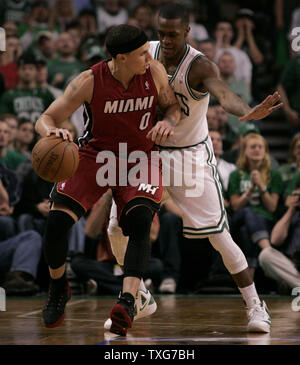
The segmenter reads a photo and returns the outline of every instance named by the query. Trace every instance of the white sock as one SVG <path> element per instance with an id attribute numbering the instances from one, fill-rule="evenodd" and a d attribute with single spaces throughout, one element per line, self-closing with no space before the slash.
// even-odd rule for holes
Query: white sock
<path id="1" fill-rule="evenodd" d="M 248 309 L 254 306 L 255 305 L 260 303 L 260 300 L 257 293 L 254 282 L 252 284 L 248 286 L 243 288 L 239 288 L 239 290 L 241 293 Z"/>
<path id="2" fill-rule="evenodd" d="M 144 283 L 143 279 L 141 279 L 139 289 L 143 291 L 147 292 L 147 290 Z"/>

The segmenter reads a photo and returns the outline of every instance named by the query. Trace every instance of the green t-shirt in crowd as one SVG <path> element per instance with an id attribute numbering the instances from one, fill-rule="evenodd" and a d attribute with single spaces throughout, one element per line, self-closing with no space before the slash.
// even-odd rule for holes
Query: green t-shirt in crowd
<path id="1" fill-rule="evenodd" d="M 19 118 L 30 119 L 34 124 L 39 117 L 48 107 L 55 99 L 52 93 L 46 88 L 36 87 L 32 89 L 22 89 L 18 87 L 12 89 L 8 91 L 3 94 L 0 100 L 0 115 L 6 113 L 15 114 Z"/>
<path id="2" fill-rule="evenodd" d="M 27 160 L 27 158 L 22 154 L 16 151 L 7 149 L 6 151 L 6 155 L 2 158 L 0 158 L 0 162 L 1 162 L 6 165 L 6 167 L 12 170 L 16 170 L 19 164 Z"/>
<path id="3" fill-rule="evenodd" d="M 300 111 L 300 59 L 300 55 L 297 55 L 289 60 L 286 65 L 281 76 L 280 82 L 286 90 L 291 108 Z"/>
<path id="4" fill-rule="evenodd" d="M 229 196 L 236 195 L 241 195 L 247 191 L 250 188 L 251 184 L 250 172 L 239 169 L 235 169 L 230 175 L 229 179 L 228 194 Z M 258 215 L 263 216 L 273 221 L 276 217 L 274 213 L 271 213 L 264 207 L 259 189 L 255 187 L 252 193 L 249 201 L 249 205 Z M 271 168 L 270 173 L 270 179 L 267 185 L 267 189 L 269 193 L 275 193 L 279 195 L 282 193 L 283 188 L 283 184 L 280 173 L 278 171 Z"/>
<path id="5" fill-rule="evenodd" d="M 299 171 L 296 163 L 294 162 L 292 163 L 288 163 L 284 164 L 279 167 L 279 171 L 281 175 L 283 182 L 287 185 L 294 177 Z"/>
<path id="6" fill-rule="evenodd" d="M 60 58 L 55 58 L 57 59 L 51 60 L 47 63 L 48 71 L 48 83 L 52 85 L 52 80 L 53 81 L 56 74 L 61 74 L 64 76 L 63 81 L 55 85 L 52 86 L 54 86 L 64 91 L 66 87 L 72 79 L 73 79 L 79 74 L 86 69 L 86 68 L 83 63 L 82 63 L 76 59 L 74 59 L 74 61 L 69 62 L 61 60 Z"/>
<path id="7" fill-rule="evenodd" d="M 292 195 L 292 192 L 300 187 L 300 183 L 299 185 L 300 179 L 300 172 L 299 172 L 295 174 L 293 178 L 288 185 L 286 189 L 284 194 L 285 196 Z"/>
<path id="8" fill-rule="evenodd" d="M 24 21 L 24 17 L 28 14 L 30 13 L 32 0 L 23 0 L 13 1 L 5 0 L 1 0 L 0 3 L 4 4 L 5 13 L 5 21 L 11 21 L 17 24 L 18 24 Z"/>

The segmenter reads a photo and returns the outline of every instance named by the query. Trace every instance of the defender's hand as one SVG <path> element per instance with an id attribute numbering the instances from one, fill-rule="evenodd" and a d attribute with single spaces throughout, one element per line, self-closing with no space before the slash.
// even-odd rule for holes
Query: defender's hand
<path id="1" fill-rule="evenodd" d="M 163 145 L 168 137 L 173 136 L 174 134 L 174 127 L 170 125 L 170 124 L 167 120 L 164 120 L 157 122 L 155 126 L 149 131 L 146 137 L 146 138 L 150 139 L 158 145 Z"/>
<path id="2" fill-rule="evenodd" d="M 282 107 L 283 103 L 282 103 L 275 105 L 280 99 L 280 94 L 276 91 L 273 95 L 269 95 L 263 102 L 251 109 L 249 113 L 239 118 L 240 121 L 253 120 L 263 119 L 264 118 L 274 111 Z"/>

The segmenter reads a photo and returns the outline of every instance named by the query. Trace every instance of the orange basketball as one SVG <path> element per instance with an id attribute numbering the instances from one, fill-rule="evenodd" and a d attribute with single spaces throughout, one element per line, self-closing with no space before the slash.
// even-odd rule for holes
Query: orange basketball
<path id="1" fill-rule="evenodd" d="M 43 179 L 49 182 L 56 182 L 68 179 L 70 177 L 75 173 L 79 163 L 79 158 L 78 149 L 75 143 L 63 139 L 54 135 L 49 135 L 51 136 L 41 138 L 35 145 L 32 151 L 31 159 L 35 172 Z"/>

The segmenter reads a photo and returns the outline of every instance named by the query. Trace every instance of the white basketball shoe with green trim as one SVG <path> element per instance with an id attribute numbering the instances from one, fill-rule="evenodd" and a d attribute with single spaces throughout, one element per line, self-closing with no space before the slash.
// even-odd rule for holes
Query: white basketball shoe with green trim
<path id="1" fill-rule="evenodd" d="M 152 314 L 156 311 L 157 307 L 157 305 L 151 293 L 147 288 L 146 291 L 139 289 L 136 297 L 134 309 L 134 321 L 143 318 Z M 108 330 L 110 329 L 112 323 L 110 318 L 109 318 L 105 321 L 104 326 L 104 328 Z"/>
<path id="2" fill-rule="evenodd" d="M 266 333 L 270 333 L 271 319 L 266 304 L 263 300 L 262 302 L 254 303 L 256 304 L 252 307 L 247 310 L 248 322 L 247 331 L 249 332 Z"/>

